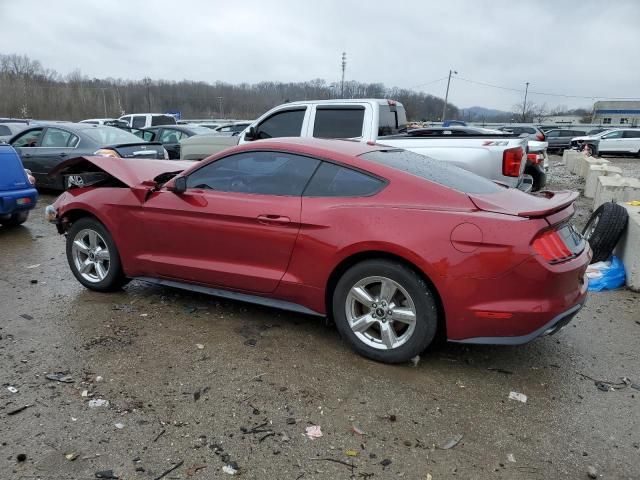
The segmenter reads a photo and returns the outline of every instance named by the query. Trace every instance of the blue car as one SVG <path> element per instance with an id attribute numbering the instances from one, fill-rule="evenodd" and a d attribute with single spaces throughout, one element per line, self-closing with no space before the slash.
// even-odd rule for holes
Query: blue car
<path id="1" fill-rule="evenodd" d="M 25 222 L 31 209 L 35 208 L 38 197 L 37 191 L 34 186 L 35 181 L 24 168 L 18 154 L 12 146 L 5 144 L 0 144 L 0 225 L 7 226 L 16 226 Z"/>

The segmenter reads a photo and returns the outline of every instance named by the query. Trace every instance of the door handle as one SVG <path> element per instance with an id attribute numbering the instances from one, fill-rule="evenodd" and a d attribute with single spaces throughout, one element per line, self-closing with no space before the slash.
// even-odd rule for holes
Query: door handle
<path id="1" fill-rule="evenodd" d="M 67 156 L 67 154 L 65 153 L 61 153 L 60 152 L 59 157 L 63 158 Z"/>
<path id="2" fill-rule="evenodd" d="M 21 157 L 25 158 L 29 158 L 33 155 L 26 153 L 21 155 L 23 156 Z"/>
<path id="3" fill-rule="evenodd" d="M 277 215 L 269 214 L 258 215 L 257 219 L 259 223 L 268 224 L 286 225 L 291 221 L 289 217 Z"/>

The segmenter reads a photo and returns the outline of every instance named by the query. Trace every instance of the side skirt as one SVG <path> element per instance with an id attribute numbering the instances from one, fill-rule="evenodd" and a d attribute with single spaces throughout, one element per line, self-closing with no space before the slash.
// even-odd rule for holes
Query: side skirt
<path id="1" fill-rule="evenodd" d="M 264 297 L 233 291 L 207 287 L 200 285 L 165 279 L 146 277 L 134 277 L 133 279 L 153 284 L 182 289 L 205 294 L 254 304 L 316 316 L 324 317 L 324 315 L 299 304 L 282 300 Z"/>

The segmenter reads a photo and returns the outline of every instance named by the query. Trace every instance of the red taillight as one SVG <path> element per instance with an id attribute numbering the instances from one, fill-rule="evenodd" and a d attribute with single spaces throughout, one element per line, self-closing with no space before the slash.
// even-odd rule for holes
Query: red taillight
<path id="1" fill-rule="evenodd" d="M 528 161 L 536 165 L 542 163 L 545 157 L 541 154 L 533 153 L 528 153 L 527 156 Z"/>
<path id="2" fill-rule="evenodd" d="M 538 235 L 532 242 L 532 246 L 535 252 L 544 258 L 548 263 L 556 263 L 573 257 L 573 254 L 556 230 L 547 230 Z"/>
<path id="3" fill-rule="evenodd" d="M 536 134 L 536 138 L 540 141 L 544 141 L 545 139 L 545 135 L 541 132 L 540 132 Z"/>
<path id="4" fill-rule="evenodd" d="M 503 153 L 503 162 L 502 171 L 503 175 L 511 177 L 519 177 L 523 154 L 523 149 L 519 147 L 507 149 Z"/>

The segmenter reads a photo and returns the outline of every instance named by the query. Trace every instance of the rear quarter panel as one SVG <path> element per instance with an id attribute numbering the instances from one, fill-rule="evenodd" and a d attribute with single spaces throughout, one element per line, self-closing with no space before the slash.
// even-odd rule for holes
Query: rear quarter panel
<path id="1" fill-rule="evenodd" d="M 389 186 L 380 195 L 367 198 L 303 198 L 300 231 L 288 269 L 282 281 L 324 291 L 329 277 L 338 264 L 354 255 L 366 252 L 386 252 L 402 258 L 416 267 L 433 283 L 446 309 L 456 298 L 451 288 L 457 278 L 493 279 L 533 256 L 529 244 L 534 235 L 547 224 L 544 220 L 533 221 L 515 216 L 478 212 L 465 195 L 442 187 L 429 192 Z M 461 225 L 463 232 L 469 223 L 472 230 L 479 230 L 482 235 L 452 243 L 452 232 Z M 324 305 L 309 305 L 316 311 L 324 312 Z M 416 205 L 416 199 L 424 200 Z"/>

